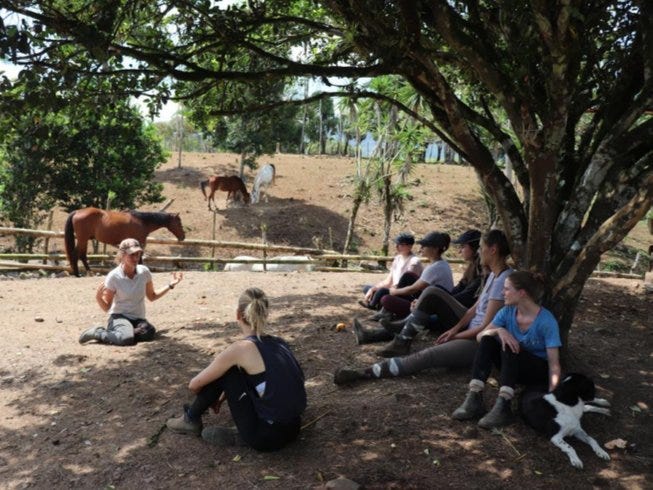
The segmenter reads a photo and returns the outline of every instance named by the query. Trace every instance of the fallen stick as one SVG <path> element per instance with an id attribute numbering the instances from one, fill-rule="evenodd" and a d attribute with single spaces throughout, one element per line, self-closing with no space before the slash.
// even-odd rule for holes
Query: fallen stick
<path id="1" fill-rule="evenodd" d="M 325 416 L 333 411 L 332 409 L 330 410 L 328 410 L 322 414 L 318 416 L 312 420 L 301 426 L 301 430 L 303 430 L 309 426 L 313 424 Z"/>

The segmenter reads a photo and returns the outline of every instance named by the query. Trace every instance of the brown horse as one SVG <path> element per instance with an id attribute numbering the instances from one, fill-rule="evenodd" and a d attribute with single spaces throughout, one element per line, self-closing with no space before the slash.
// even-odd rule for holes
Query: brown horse
<path id="1" fill-rule="evenodd" d="M 127 212 L 111 211 L 90 207 L 72 211 L 65 222 L 65 249 L 68 260 L 74 274 L 79 277 L 78 260 L 81 259 L 87 271 L 91 271 L 87 259 L 87 243 L 89 239 L 95 239 L 101 242 L 116 246 L 125 238 L 136 238 L 144 248 L 146 239 L 149 233 L 165 226 L 180 242 L 186 238 L 179 215 L 175 214 L 159 212 L 142 212 L 131 210 Z M 75 247 L 75 236 L 78 240 Z"/>
<path id="2" fill-rule="evenodd" d="M 201 189 L 206 201 L 208 199 L 208 207 L 211 211 L 211 201 L 217 210 L 214 199 L 215 190 L 226 191 L 227 193 L 227 202 L 230 198 L 233 199 L 240 193 L 243 197 L 245 203 L 248 204 L 250 201 L 250 196 L 241 178 L 237 176 L 212 176 L 207 180 L 199 182 Z M 210 190 L 208 197 L 205 188 L 208 186 Z"/>

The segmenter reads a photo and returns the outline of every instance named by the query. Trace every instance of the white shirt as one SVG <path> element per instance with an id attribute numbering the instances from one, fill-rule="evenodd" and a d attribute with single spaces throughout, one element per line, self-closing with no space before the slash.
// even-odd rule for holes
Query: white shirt
<path id="1" fill-rule="evenodd" d="M 114 297 L 108 314 L 121 314 L 131 319 L 145 319 L 145 301 L 146 284 L 153 279 L 148 267 L 138 264 L 136 267 L 136 273 L 133 279 L 126 276 L 121 265 L 110 271 L 105 280 L 105 287 L 114 292 Z"/>

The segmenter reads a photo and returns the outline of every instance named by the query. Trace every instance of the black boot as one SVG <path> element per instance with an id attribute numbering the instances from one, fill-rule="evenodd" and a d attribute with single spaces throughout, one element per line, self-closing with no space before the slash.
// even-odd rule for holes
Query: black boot
<path id="1" fill-rule="evenodd" d="M 412 342 L 412 339 L 398 335 L 396 335 L 390 344 L 386 345 L 384 348 L 377 352 L 378 355 L 385 358 L 398 357 L 407 355 L 410 351 L 410 346 Z"/>
<path id="2" fill-rule="evenodd" d="M 483 400 L 483 391 L 469 391 L 464 401 L 452 414 L 452 418 L 456 420 L 468 420 L 480 417 L 486 412 Z"/>
<path id="3" fill-rule="evenodd" d="M 501 396 L 498 396 L 492 410 L 479 420 L 478 426 L 487 429 L 498 428 L 506 426 L 513 422 L 514 418 L 511 408 L 511 401 Z"/>
<path id="4" fill-rule="evenodd" d="M 366 374 L 364 369 L 360 369 L 338 368 L 334 374 L 334 383 L 337 385 L 341 385 L 351 383 L 358 380 L 371 378 L 368 374 Z"/>
<path id="5" fill-rule="evenodd" d="M 393 320 L 389 318 L 383 318 L 378 321 L 385 329 L 393 333 L 397 334 L 401 332 L 406 323 L 406 318 L 401 319 L 397 320 Z"/>
<path id="6" fill-rule="evenodd" d="M 387 330 L 381 327 L 373 329 L 365 329 L 357 318 L 354 318 L 353 323 L 353 328 L 357 341 L 359 345 L 390 340 L 393 336 L 393 334 Z"/>
<path id="7" fill-rule="evenodd" d="M 393 314 L 382 307 L 379 311 L 370 317 L 370 321 L 374 321 L 390 320 L 393 318 Z"/>

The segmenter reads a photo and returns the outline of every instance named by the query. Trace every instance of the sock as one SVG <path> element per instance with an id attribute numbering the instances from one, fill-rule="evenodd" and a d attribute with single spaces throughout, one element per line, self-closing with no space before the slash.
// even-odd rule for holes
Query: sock
<path id="1" fill-rule="evenodd" d="M 511 400 L 514 396 L 514 388 L 513 388 L 509 386 L 501 386 L 499 392 L 499 396 L 507 400 Z"/>
<path id="2" fill-rule="evenodd" d="M 191 406 L 186 404 L 185 406 L 184 404 L 184 413 L 187 420 L 193 423 L 201 422 L 201 414 L 195 414 L 193 411 Z"/>
<path id="3" fill-rule="evenodd" d="M 416 311 L 410 314 L 406 319 L 405 325 L 399 335 L 402 338 L 408 340 L 413 339 L 417 334 L 425 329 Z M 428 316 L 427 314 L 425 320 L 428 321 Z"/>
<path id="4" fill-rule="evenodd" d="M 393 377 L 399 376 L 400 372 L 399 366 L 396 358 L 389 359 L 389 360 L 377 363 L 375 363 L 372 367 L 365 370 L 365 373 L 376 378 L 380 378 Z"/>
<path id="5" fill-rule="evenodd" d="M 476 379 L 472 379 L 469 384 L 469 390 L 473 392 L 482 392 L 484 388 L 484 382 L 480 380 Z"/>

